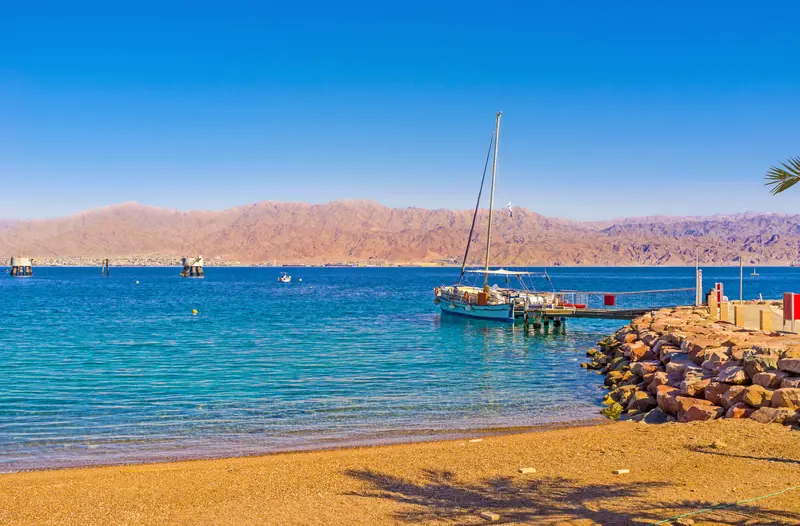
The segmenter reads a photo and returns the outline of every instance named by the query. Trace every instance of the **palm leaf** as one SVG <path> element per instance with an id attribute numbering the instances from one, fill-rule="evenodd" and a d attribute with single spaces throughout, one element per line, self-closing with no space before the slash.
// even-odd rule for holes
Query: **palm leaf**
<path id="1" fill-rule="evenodd" d="M 800 181 L 800 157 L 794 158 L 789 158 L 787 162 L 781 162 L 782 168 L 773 166 L 768 171 L 765 176 L 766 181 L 765 185 L 772 186 L 771 192 L 774 196 L 788 189 Z"/>

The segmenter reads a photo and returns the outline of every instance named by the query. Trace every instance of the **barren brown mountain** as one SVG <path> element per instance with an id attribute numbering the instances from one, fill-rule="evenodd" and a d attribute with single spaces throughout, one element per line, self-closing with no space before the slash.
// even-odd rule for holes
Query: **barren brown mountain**
<path id="1" fill-rule="evenodd" d="M 219 211 L 179 211 L 127 203 L 85 212 L 59 219 L 0 222 L 0 256 L 21 254 L 38 257 L 66 257 L 71 256 L 116 257 L 137 254 L 199 254 L 250 263 L 278 260 L 283 263 L 376 262 L 400 263 L 417 262 L 459 262 L 462 257 L 473 211 L 411 208 L 393 209 L 368 201 L 338 201 L 320 205 L 265 202 Z M 630 218 L 599 222 L 579 222 L 545 217 L 524 209 L 516 209 L 512 218 L 504 211 L 497 213 L 493 241 L 493 262 L 505 265 L 674 265 L 693 264 L 697 252 L 704 264 L 733 264 L 741 253 L 747 264 L 785 264 L 796 261 L 800 244 L 800 215 L 759 214 L 739 214 L 727 216 Z M 475 237 L 474 260 L 480 260 L 487 214 L 483 212 Z"/>

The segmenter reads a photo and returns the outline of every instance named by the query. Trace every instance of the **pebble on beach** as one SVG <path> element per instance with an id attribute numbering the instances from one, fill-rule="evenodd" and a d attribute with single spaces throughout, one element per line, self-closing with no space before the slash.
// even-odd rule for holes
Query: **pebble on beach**
<path id="1" fill-rule="evenodd" d="M 500 519 L 500 515 L 496 513 L 487 511 L 485 511 L 480 513 L 480 516 L 488 521 L 499 521 Z"/>

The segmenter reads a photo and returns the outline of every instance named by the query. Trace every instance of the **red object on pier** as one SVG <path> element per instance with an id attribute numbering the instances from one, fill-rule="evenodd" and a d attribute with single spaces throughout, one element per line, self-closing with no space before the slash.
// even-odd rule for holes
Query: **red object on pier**
<path id="1" fill-rule="evenodd" d="M 723 283 L 719 282 L 717 282 L 716 284 L 715 282 L 715 287 L 717 302 L 718 304 L 722 302 L 724 297 L 723 290 Z"/>
<path id="2" fill-rule="evenodd" d="M 605 294 L 603 298 L 603 302 L 604 306 L 615 306 L 616 304 L 616 296 L 612 294 Z"/>
<path id="3" fill-rule="evenodd" d="M 800 320 L 800 295 L 793 293 L 783 293 L 783 316 L 784 320 L 791 321 Z"/>

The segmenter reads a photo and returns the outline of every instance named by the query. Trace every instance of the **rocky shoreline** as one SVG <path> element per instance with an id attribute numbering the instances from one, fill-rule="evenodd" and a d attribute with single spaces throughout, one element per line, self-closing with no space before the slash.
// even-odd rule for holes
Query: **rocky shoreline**
<path id="1" fill-rule="evenodd" d="M 725 418 L 747 418 L 760 422 L 800 426 L 800 335 L 743 329 L 711 317 L 706 307 L 679 307 L 655 311 L 635 319 L 628 325 L 598 343 L 599 348 L 587 351 L 590 361 L 581 365 L 605 374 L 605 384 L 610 390 L 603 402 L 606 406 L 601 412 L 607 417 L 654 423 L 673 421 L 687 422 Z"/>

